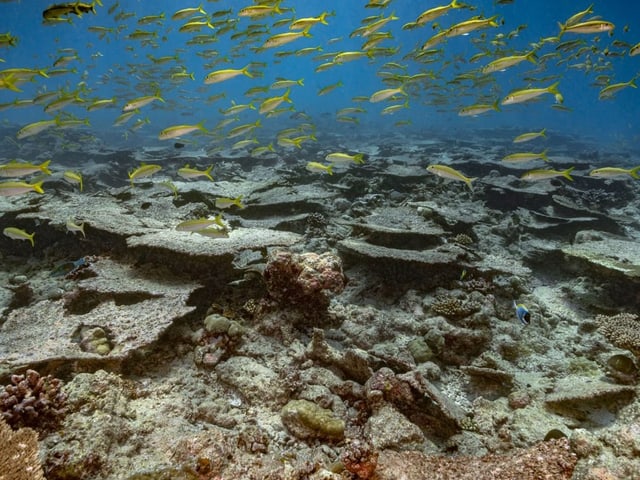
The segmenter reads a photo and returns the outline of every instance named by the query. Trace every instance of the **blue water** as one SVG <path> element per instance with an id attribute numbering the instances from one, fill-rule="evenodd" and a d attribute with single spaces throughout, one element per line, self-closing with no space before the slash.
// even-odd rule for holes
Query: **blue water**
<path id="1" fill-rule="evenodd" d="M 460 136 L 479 128 L 513 129 L 519 133 L 547 128 L 551 132 L 574 135 L 603 145 L 635 149 L 638 143 L 638 120 L 640 116 L 640 89 L 626 88 L 607 101 L 597 99 L 602 86 L 593 85 L 597 75 L 607 75 L 611 83 L 626 82 L 640 73 L 640 56 L 628 56 L 629 47 L 640 42 L 640 6 L 626 1 L 595 1 L 594 12 L 583 19 L 599 18 L 616 24 L 613 34 L 565 34 L 560 41 L 582 40 L 587 48 L 578 56 L 578 47 L 534 65 L 530 61 L 491 75 L 496 81 L 477 82 L 485 76 L 476 72 L 475 79 L 451 83 L 459 75 L 475 71 L 498 57 L 530 52 L 532 43 L 559 34 L 558 23 L 589 6 L 589 1 L 517 1 L 502 5 L 490 0 L 469 2 L 475 9 L 455 9 L 435 21 L 414 29 L 401 29 L 423 12 L 445 2 L 391 1 L 386 8 L 365 8 L 365 1 L 281 1 L 281 8 L 295 10 L 256 19 L 240 18 L 236 13 L 251 2 L 212 1 L 201 3 L 208 15 L 230 9 L 229 13 L 213 18 L 217 28 L 188 33 L 178 31 L 189 20 L 171 20 L 172 14 L 181 8 L 199 6 L 197 2 L 104 0 L 104 6 L 96 5 L 96 14 L 70 15 L 70 22 L 44 26 L 41 13 L 51 2 L 35 0 L 0 3 L 0 33 L 9 32 L 18 38 L 17 46 L 0 49 L 1 69 L 18 67 L 48 70 L 67 48 L 77 52 L 77 58 L 65 66 L 72 72 L 48 78 L 39 76 L 20 86 L 20 93 L 0 88 L 0 105 L 31 98 L 44 91 L 76 91 L 85 102 L 65 106 L 63 115 L 89 120 L 91 133 L 112 139 L 124 138 L 142 145 L 160 144 L 156 134 L 169 125 L 203 123 L 211 131 L 223 117 L 220 111 L 233 103 L 258 105 L 266 98 L 282 94 L 284 90 L 273 90 L 250 97 L 246 93 L 251 87 L 268 86 L 279 77 L 303 81 L 305 85 L 291 87 L 292 111 L 269 119 L 254 110 L 244 111 L 234 124 L 204 136 L 190 135 L 188 139 L 202 145 L 229 144 L 246 137 L 225 140 L 225 133 L 232 127 L 261 119 L 261 127 L 254 132 L 262 145 L 274 140 L 276 131 L 310 121 L 325 133 L 376 129 L 389 132 L 400 129 L 426 137 L 440 131 Z M 317 66 L 331 59 L 318 59 L 316 55 L 359 50 L 367 38 L 349 35 L 369 16 L 393 14 L 398 17 L 379 31 L 391 33 L 392 38 L 383 40 L 378 47 L 398 50 L 393 54 L 363 58 L 316 73 Z M 551 85 L 557 75 L 566 110 L 553 109 L 554 97 L 546 94 L 537 101 L 508 106 L 474 117 L 460 117 L 457 112 L 465 106 L 503 99 L 511 90 Z M 390 115 L 380 115 L 382 110 L 395 102 L 353 102 L 353 96 L 368 96 L 381 89 L 399 85 L 383 82 L 383 71 L 412 75 L 424 72 L 436 77 L 409 86 L 409 107 Z M 501 25 L 450 39 L 432 48 L 441 50 L 430 64 L 415 60 L 411 54 L 436 32 L 477 15 L 497 16 Z M 277 48 L 255 51 L 272 35 L 289 31 L 287 22 L 272 28 L 274 23 L 284 19 L 316 16 L 326 11 L 336 13 L 328 18 L 329 25 L 316 24 L 310 28 L 310 36 Z M 19 108 L 6 107 L 2 112 L 5 124 L 16 128 L 55 116 L 44 112 L 42 104 Z M 158 91 L 167 102 L 147 105 L 123 127 L 112 126 L 126 101 Z M 218 84 L 204 85 L 203 78 L 211 71 L 226 68 L 241 68 L 252 62 L 256 78 L 241 76 Z M 344 107 L 363 107 L 367 112 L 350 115 L 359 118 L 359 125 L 340 123 L 335 112 Z M 116 97 L 116 107 L 86 112 L 91 100 Z M 156 32 L 158 37 L 147 43 L 126 37 L 137 29 Z M 230 38 L 257 23 L 265 33 L 251 37 Z M 214 43 L 199 45 L 187 44 L 198 34 L 216 35 Z M 138 25 L 139 18 L 164 13 L 166 18 L 156 24 Z M 169 76 L 179 70 L 194 74 L 194 80 L 173 81 Z M 546 43 L 537 51 L 538 57 L 556 52 L 557 43 Z M 312 46 L 323 50 L 302 56 L 283 54 Z M 317 96 L 320 89 L 340 81 L 344 84 L 325 96 Z M 148 118 L 150 122 L 135 132 L 128 131 L 137 119 Z M 87 30 L 94 25 L 118 30 L 103 35 Z M 147 56 L 156 58 L 169 55 L 177 58 L 157 66 Z M 206 59 L 197 53 L 212 49 L 220 54 Z M 489 53 L 471 64 L 472 57 L 484 50 Z M 211 103 L 208 98 L 221 92 L 226 96 Z M 389 68 L 387 61 L 403 65 L 403 70 Z M 217 59 L 225 59 L 207 69 L 206 64 Z M 508 35 L 521 25 L 527 26 L 514 35 Z M 234 24 L 227 32 L 218 33 L 221 28 Z M 310 115 L 301 119 L 294 111 Z"/>

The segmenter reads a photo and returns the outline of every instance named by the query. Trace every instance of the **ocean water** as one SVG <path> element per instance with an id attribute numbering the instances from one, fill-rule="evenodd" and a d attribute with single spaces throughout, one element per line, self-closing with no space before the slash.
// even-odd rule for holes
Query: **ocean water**
<path id="1" fill-rule="evenodd" d="M 214 28 L 202 27 L 200 31 L 180 32 L 191 17 L 175 20 L 171 16 L 181 8 L 198 7 L 187 2 L 104 1 L 104 6 L 95 5 L 95 13 L 62 16 L 53 24 L 43 23 L 42 11 L 50 5 L 46 2 L 2 2 L 2 33 L 9 32 L 18 39 L 15 46 L 1 49 L 2 68 L 32 68 L 47 72 L 60 57 L 69 55 L 68 73 L 38 76 L 20 86 L 21 92 L 0 89 L 4 125 L 16 128 L 55 116 L 42 111 L 46 103 L 12 109 L 11 102 L 31 99 L 43 92 L 77 93 L 79 99 L 59 111 L 63 118 L 89 119 L 88 131 L 97 136 L 109 134 L 110 142 L 133 135 L 132 145 L 158 144 L 157 133 L 167 126 L 203 122 L 211 135 L 184 137 L 201 145 L 224 144 L 229 128 L 260 119 L 262 128 L 254 132 L 261 144 L 273 141 L 273 132 L 307 122 L 320 127 L 324 132 L 373 129 L 387 131 L 402 129 L 426 138 L 439 130 L 459 137 L 476 128 L 515 129 L 524 132 L 543 129 L 589 138 L 602 145 L 637 146 L 638 89 L 625 88 L 608 100 L 598 100 L 604 86 L 631 80 L 639 73 L 639 57 L 629 57 L 629 49 L 640 41 L 640 27 L 634 22 L 637 6 L 623 2 L 596 2 L 582 21 L 600 19 L 615 24 L 613 32 L 594 34 L 567 33 L 554 41 L 560 30 L 559 23 L 590 6 L 566 0 L 550 3 L 473 1 L 417 28 L 405 28 L 422 13 L 438 4 L 390 1 L 381 9 L 365 2 L 280 2 L 283 12 L 259 17 L 240 17 L 237 12 L 248 4 L 219 1 L 201 3 L 206 14 L 195 12 L 193 17 L 210 18 Z M 259 106 L 264 99 L 283 94 L 284 90 L 269 90 L 247 95 L 249 88 L 269 86 L 277 79 L 303 80 L 304 86 L 291 86 L 289 110 L 268 119 L 254 110 L 244 111 L 233 125 L 219 129 L 215 128 L 232 102 Z M 552 94 L 524 104 L 504 106 L 477 116 L 461 117 L 458 110 L 473 104 L 492 104 L 514 90 L 546 87 L 557 81 L 564 100 L 559 110 Z M 316 72 L 317 66 L 332 61 L 335 53 L 360 50 L 369 37 L 357 33 L 363 25 L 394 15 L 377 33 L 387 33 L 370 55 Z M 494 17 L 498 25 L 448 39 L 430 48 L 433 52 L 420 57 L 422 45 L 436 33 L 477 16 Z M 275 48 L 260 49 L 268 37 L 290 31 L 288 19 L 316 17 L 326 11 L 328 25 L 314 24 L 309 30 L 309 35 Z M 147 105 L 121 127 L 112 127 L 124 104 L 134 98 L 158 93 L 166 102 Z M 530 52 L 537 45 L 538 64 L 525 61 L 506 70 L 484 75 L 479 70 L 494 59 Z M 403 76 L 423 75 L 405 85 L 408 95 L 381 102 L 354 101 L 354 97 L 368 97 L 378 90 L 400 86 Z M 205 75 L 214 70 L 249 66 L 255 78 L 243 76 L 207 86 L 203 82 Z M 348 107 L 360 107 L 364 112 L 342 115 L 359 119 L 358 124 L 339 122 L 335 112 Z M 86 112 L 93 100 L 115 98 L 113 107 Z M 408 106 L 388 115 L 380 114 L 385 107 L 408 101 Z M 138 119 L 150 120 L 132 135 L 126 133 Z M 340 86 L 320 97 L 320 89 L 340 82 Z M 140 39 L 129 38 L 137 29 L 150 33 Z M 193 73 L 193 78 L 170 78 L 177 72 Z M 145 25 L 145 16 L 164 16 Z M 301 49 L 317 49 L 298 56 Z M 170 56 L 163 63 L 151 60 Z M 199 34 L 205 43 L 194 43 Z"/>

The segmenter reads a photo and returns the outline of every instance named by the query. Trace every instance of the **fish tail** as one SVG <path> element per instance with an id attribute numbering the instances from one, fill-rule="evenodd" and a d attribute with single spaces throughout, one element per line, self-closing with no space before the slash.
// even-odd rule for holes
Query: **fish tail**
<path id="1" fill-rule="evenodd" d="M 79 229 L 83 236 L 83 238 L 87 238 L 86 237 L 84 230 L 85 222 L 83 222 L 78 225 Z"/>
<path id="2" fill-rule="evenodd" d="M 633 88 L 637 88 L 637 85 L 635 83 L 635 78 L 631 79 L 628 83 L 628 87 L 629 86 Z"/>
<path id="3" fill-rule="evenodd" d="M 551 85 L 547 88 L 548 93 L 551 93 L 555 95 L 560 94 L 559 90 L 558 92 L 558 87 L 560 82 L 558 81 Z"/>
<path id="4" fill-rule="evenodd" d="M 494 109 L 496 111 L 500 111 L 499 104 L 499 99 L 496 99 L 494 103 L 492 105 L 492 109 Z"/>
<path id="5" fill-rule="evenodd" d="M 205 170 L 204 174 L 209 180 L 213 181 L 213 177 L 211 176 L 211 172 L 213 168 L 213 164 L 212 164 Z"/>
<path id="6" fill-rule="evenodd" d="M 629 175 L 633 178 L 636 179 L 640 179 L 640 175 L 638 175 L 638 171 L 640 171 L 640 166 L 638 166 L 633 168 L 629 171 Z"/>
<path id="7" fill-rule="evenodd" d="M 241 209 L 245 208 L 245 206 L 242 202 L 243 195 L 239 195 L 239 196 L 235 198 L 233 202 L 237 207 Z"/>
<path id="8" fill-rule="evenodd" d="M 560 29 L 560 33 L 558 35 L 558 40 L 564 34 L 567 28 L 567 25 L 560 22 L 558 22 L 558 25 Z"/>
<path id="9" fill-rule="evenodd" d="M 458 0 L 452 0 L 449 6 L 449 7 L 453 9 L 454 8 L 461 8 L 462 6 L 459 2 Z"/>
<path id="10" fill-rule="evenodd" d="M 49 163 L 50 165 L 51 160 L 47 160 L 40 165 L 39 168 L 44 174 L 51 175 L 52 172 L 51 171 L 48 167 Z"/>
<path id="11" fill-rule="evenodd" d="M 83 181 L 81 176 L 80 175 L 79 187 L 79 191 L 82 192 L 83 190 Z"/>
<path id="12" fill-rule="evenodd" d="M 202 120 L 202 121 L 196 124 L 196 126 L 199 130 L 204 132 L 206 133 L 208 132 L 206 128 L 204 126 L 205 120 Z"/>
<path id="13" fill-rule="evenodd" d="M 354 162 L 357 164 L 364 164 L 364 154 L 360 153 L 359 153 L 355 155 L 354 156 Z"/>
<path id="14" fill-rule="evenodd" d="M 535 50 L 533 50 L 524 56 L 529 61 L 534 64 L 537 64 L 537 55 Z"/>
<path id="15" fill-rule="evenodd" d="M 3 78 L 2 80 L 5 87 L 6 88 L 15 92 L 22 92 L 15 84 L 15 78 L 13 74 Z"/>
<path id="16" fill-rule="evenodd" d="M 39 181 L 31 185 L 31 186 L 33 189 L 35 191 L 40 194 L 44 194 L 44 190 L 42 188 L 43 181 Z"/>
<path id="17" fill-rule="evenodd" d="M 309 32 L 311 25 L 306 26 L 302 32 L 302 36 L 306 37 L 311 38 L 312 36 Z"/>
<path id="18" fill-rule="evenodd" d="M 283 100 L 289 103 L 292 103 L 292 101 L 289 96 L 290 92 L 290 88 L 288 88 L 285 92 L 283 96 L 282 95 Z"/>
<path id="19" fill-rule="evenodd" d="M 474 177 L 472 178 L 467 178 L 465 181 L 465 182 L 471 191 L 473 192 L 473 181 L 477 180 L 478 177 Z"/>
<path id="20" fill-rule="evenodd" d="M 326 169 L 326 170 L 329 175 L 333 175 L 333 165 L 328 165 Z"/>
<path id="21" fill-rule="evenodd" d="M 323 12 L 320 16 L 319 19 L 319 23 L 321 23 L 325 25 L 328 25 L 328 23 L 326 20 L 326 18 L 328 14 L 327 12 Z"/>
<path id="22" fill-rule="evenodd" d="M 562 172 L 562 174 L 567 180 L 572 181 L 573 181 L 573 179 L 571 175 L 570 175 L 572 171 L 573 171 L 575 167 L 571 167 Z"/>
<path id="23" fill-rule="evenodd" d="M 242 73 L 246 76 L 250 78 L 253 78 L 253 75 L 248 71 L 249 67 L 249 64 L 242 69 Z"/>
<path id="24" fill-rule="evenodd" d="M 27 236 L 27 237 L 30 242 L 32 246 L 32 248 L 35 247 L 35 242 L 34 240 L 35 232 L 33 233 Z"/>
<path id="25" fill-rule="evenodd" d="M 543 161 L 548 162 L 550 161 L 547 155 L 548 149 L 545 149 L 545 150 L 541 152 L 540 157 L 541 157 Z"/>
<path id="26" fill-rule="evenodd" d="M 546 128 L 545 128 L 541 130 L 540 135 L 541 136 L 546 138 Z"/>

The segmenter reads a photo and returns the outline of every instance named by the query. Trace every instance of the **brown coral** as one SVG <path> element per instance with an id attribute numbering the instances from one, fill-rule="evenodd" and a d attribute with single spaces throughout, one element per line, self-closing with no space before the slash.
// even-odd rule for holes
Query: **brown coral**
<path id="1" fill-rule="evenodd" d="M 44 480 L 44 475 L 38 457 L 38 440 L 36 432 L 28 428 L 24 428 L 14 431 L 0 418 L 0 466 L 0 480 Z"/>
<path id="2" fill-rule="evenodd" d="M 5 386 L 4 391 L 0 392 L 0 414 L 12 428 L 31 427 L 42 433 L 54 430 L 65 412 L 66 395 L 62 391 L 62 381 L 51 376 L 42 377 L 34 370 L 27 370 L 24 375 L 11 375 L 11 385 Z"/>
<path id="3" fill-rule="evenodd" d="M 597 315 L 595 320 L 599 325 L 598 331 L 602 334 L 617 347 L 626 349 L 640 357 L 640 320 L 637 315 L 629 313 L 621 313 L 613 316 Z"/>

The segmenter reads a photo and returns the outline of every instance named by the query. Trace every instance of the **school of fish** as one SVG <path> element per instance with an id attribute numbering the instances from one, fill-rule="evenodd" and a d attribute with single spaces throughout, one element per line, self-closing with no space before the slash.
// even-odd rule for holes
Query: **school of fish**
<path id="1" fill-rule="evenodd" d="M 42 11 L 39 21 L 51 29 L 55 53 L 49 64 L 26 65 L 29 55 L 17 56 L 23 39 L 9 31 L 0 32 L 0 69 L 0 97 L 14 99 L 0 104 L 0 112 L 41 111 L 39 120 L 17 126 L 14 142 L 35 142 L 46 132 L 64 137 L 66 129 L 92 129 L 93 115 L 105 119 L 126 138 L 153 129 L 153 138 L 204 145 L 210 156 L 225 149 L 245 151 L 252 157 L 302 149 L 304 143 L 317 142 L 317 127 L 307 109 L 308 101 L 340 91 L 353 92 L 348 103 L 336 111 L 333 121 L 357 126 L 373 112 L 383 117 L 433 107 L 437 112 L 454 112 L 461 118 L 495 114 L 523 103 L 528 108 L 551 108 L 561 112 L 572 110 L 565 101 L 562 69 L 583 71 L 599 102 L 613 100 L 622 90 L 636 90 L 636 78 L 616 79 L 615 64 L 639 61 L 640 48 L 628 26 L 618 27 L 588 6 L 550 26 L 554 34 L 514 48 L 527 24 L 513 25 L 499 10 L 515 0 L 494 0 L 495 15 L 485 17 L 480 7 L 457 0 L 427 8 L 415 2 L 415 15 L 402 18 L 393 11 L 396 0 L 371 0 L 363 7 L 371 14 L 358 19 L 359 26 L 343 36 L 331 27 L 337 13 L 331 10 L 311 11 L 316 3 L 297 2 L 295 9 L 284 0 L 258 0 L 251 3 L 216 1 L 141 14 L 119 0 L 52 4 Z M 5 159 L 0 167 L 0 197 L 42 194 L 47 175 L 58 174 L 82 193 L 85 187 L 82 164 L 73 170 L 58 170 L 48 161 L 38 164 L 27 159 Z M 501 159 L 507 163 L 551 162 L 544 140 L 551 133 L 541 124 L 539 130 L 522 132 L 513 139 L 514 151 Z M 357 167 L 366 161 L 361 152 L 338 151 L 303 161 L 308 171 L 331 176 L 339 166 Z M 226 223 L 218 216 L 213 219 L 197 219 L 177 229 L 218 238 L 228 236 Z M 379 89 L 361 90 L 358 75 L 341 75 L 345 63 L 359 62 L 379 78 Z M 430 164 L 424 172 L 464 183 L 471 191 L 477 180 L 445 164 Z M 548 167 L 529 170 L 520 177 L 525 181 L 541 181 L 552 178 L 572 179 L 573 167 L 561 170 Z M 184 165 L 171 171 L 184 180 L 214 181 L 211 164 L 199 166 Z M 590 171 L 592 178 L 639 178 L 640 169 L 610 165 Z M 78 46 L 58 44 L 57 35 L 72 27 L 91 39 L 88 58 Z M 168 169 L 160 164 L 141 164 L 121 176 L 133 188 L 136 182 Z M 124 59 L 137 59 L 99 69 L 103 49 L 118 45 Z M 291 71 L 297 64 L 312 65 L 315 79 L 273 75 L 273 71 Z M 187 115 L 191 109 L 200 117 L 194 122 L 166 124 L 171 111 Z M 34 244 L 34 235 L 11 226 L 3 234 Z M 219 198 L 215 205 L 220 209 L 244 206 L 239 198 Z M 412 123 L 410 118 L 384 124 L 389 128 L 401 128 Z M 398 39 L 408 33 L 421 40 L 411 46 Z M 176 186 L 167 180 L 159 184 L 177 196 Z M 70 220 L 68 230 L 84 234 L 83 227 Z M 21 4 L 5 1 L 2 8 L 22 8 Z M 538 147 L 524 150 L 515 147 L 524 142 Z M 510 90 L 504 89 L 504 76 L 509 76 Z M 356 8 L 339 13 L 353 17 Z M 237 85 L 250 85 L 239 94 Z M 462 47 L 473 54 L 456 53 Z M 152 1 L 143 6 L 153 11 Z"/>

